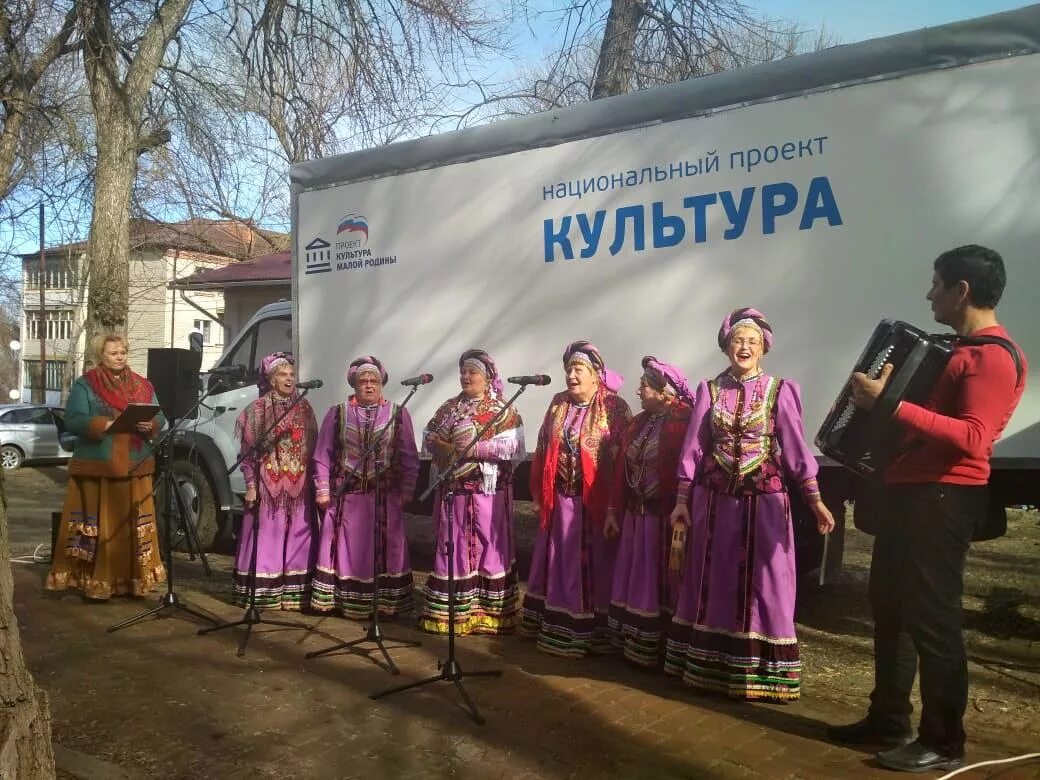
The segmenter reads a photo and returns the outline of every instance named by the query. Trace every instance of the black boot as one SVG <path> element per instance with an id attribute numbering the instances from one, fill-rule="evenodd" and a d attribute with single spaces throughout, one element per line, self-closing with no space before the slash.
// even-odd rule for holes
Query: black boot
<path id="1" fill-rule="evenodd" d="M 853 745 L 877 745 L 899 747 L 906 745 L 913 741 L 913 734 L 908 730 L 894 730 L 890 727 L 880 727 L 871 720 L 868 716 L 857 722 L 847 725 L 827 727 L 827 737 L 833 741 Z"/>

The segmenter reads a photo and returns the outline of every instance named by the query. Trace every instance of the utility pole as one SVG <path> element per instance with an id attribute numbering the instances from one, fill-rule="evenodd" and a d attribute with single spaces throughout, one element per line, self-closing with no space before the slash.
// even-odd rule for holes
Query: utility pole
<path id="1" fill-rule="evenodd" d="M 40 272 L 39 297 L 40 308 L 38 322 L 40 347 L 39 376 L 39 392 L 34 383 L 32 395 L 33 403 L 46 403 L 46 348 L 47 326 L 45 291 L 47 281 L 45 241 L 45 207 L 42 201 L 39 205 L 39 246 L 40 250 L 39 265 Z"/>

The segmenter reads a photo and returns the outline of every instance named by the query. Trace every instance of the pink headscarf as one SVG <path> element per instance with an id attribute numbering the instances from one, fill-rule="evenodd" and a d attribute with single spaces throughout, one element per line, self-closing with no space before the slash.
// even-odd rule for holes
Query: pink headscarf
<path id="1" fill-rule="evenodd" d="M 296 366 L 291 354 L 286 352 L 275 352 L 263 358 L 261 362 L 257 384 L 260 397 L 273 390 L 270 381 L 270 377 L 279 366 L 283 364 L 287 364 L 291 366 Z"/>
<path id="2" fill-rule="evenodd" d="M 605 367 L 605 363 L 599 350 L 588 341 L 580 340 L 568 345 L 563 354 L 563 362 L 565 370 L 575 355 L 579 355 L 589 362 L 589 363 L 598 374 L 602 385 L 610 392 L 617 392 L 623 384 L 623 376 Z"/>
<path id="3" fill-rule="evenodd" d="M 483 365 L 483 371 L 488 379 L 489 385 L 496 396 L 501 396 L 503 391 L 504 386 L 494 361 L 490 355 L 485 351 L 480 349 L 471 349 L 463 353 L 459 359 L 460 371 L 467 360 L 474 360 Z"/>
<path id="4" fill-rule="evenodd" d="M 772 348 L 772 330 L 771 326 L 762 313 L 753 308 L 746 307 L 736 309 L 724 318 L 718 333 L 718 343 L 721 350 L 725 352 L 729 342 L 730 334 L 734 328 L 747 326 L 759 330 L 762 334 L 764 349 L 764 354 Z"/>
<path id="5" fill-rule="evenodd" d="M 652 356 L 645 356 L 642 361 L 642 366 L 644 370 L 651 378 L 656 380 L 653 384 L 659 384 L 658 391 L 663 390 L 665 384 L 670 385 L 678 397 L 693 406 L 694 400 L 694 394 L 690 389 L 686 378 L 682 372 L 675 366 L 659 360 Z"/>
<path id="6" fill-rule="evenodd" d="M 381 384 L 385 386 L 388 381 L 388 373 L 382 363 L 374 356 L 369 355 L 357 358 L 349 364 L 347 378 L 349 386 L 356 389 L 356 383 L 359 370 L 363 370 L 367 366 L 374 367 L 380 375 Z"/>

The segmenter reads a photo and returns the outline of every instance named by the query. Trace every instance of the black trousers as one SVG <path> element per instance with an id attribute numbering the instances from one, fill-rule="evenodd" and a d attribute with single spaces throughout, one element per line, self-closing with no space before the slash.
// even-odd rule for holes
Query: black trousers
<path id="1" fill-rule="evenodd" d="M 919 664 L 922 707 L 918 738 L 923 745 L 950 757 L 961 757 L 964 752 L 963 718 L 968 698 L 967 662 L 963 639 L 961 602 L 965 559 L 976 522 L 987 511 L 988 487 L 932 483 L 886 486 L 873 550 L 869 590 L 874 623 L 875 688 L 871 695 L 870 717 L 880 728 L 910 732 L 910 696 Z"/>

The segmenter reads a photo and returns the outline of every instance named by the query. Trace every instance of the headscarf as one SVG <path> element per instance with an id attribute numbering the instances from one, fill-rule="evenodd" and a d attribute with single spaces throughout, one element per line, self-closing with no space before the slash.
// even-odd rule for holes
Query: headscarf
<path id="1" fill-rule="evenodd" d="M 762 313 L 753 308 L 746 307 L 736 309 L 724 318 L 718 333 L 718 343 L 721 350 L 726 351 L 732 331 L 740 327 L 749 327 L 759 331 L 763 340 L 764 353 L 769 352 L 772 346 L 772 330 L 771 326 Z"/>
<path id="2" fill-rule="evenodd" d="M 291 354 L 286 352 L 279 351 L 271 354 L 263 358 L 261 362 L 257 385 L 260 396 L 264 396 L 273 389 L 270 379 L 273 374 L 281 365 L 296 366 Z M 295 387 L 292 393 L 295 394 Z"/>
<path id="3" fill-rule="evenodd" d="M 694 402 L 693 393 L 690 389 L 686 378 L 676 366 L 660 361 L 652 356 L 645 356 L 642 361 L 644 372 L 650 385 L 659 392 L 665 391 L 666 388 L 670 388 L 678 398 L 682 399 L 692 406 Z"/>
<path id="4" fill-rule="evenodd" d="M 565 371 L 573 360 L 582 361 L 598 374 L 601 383 L 608 391 L 616 393 L 623 383 L 623 376 L 607 368 L 599 350 L 588 341 L 580 340 L 568 345 L 563 354 L 563 363 Z"/>
<path id="5" fill-rule="evenodd" d="M 465 365 L 471 365 L 481 371 L 487 377 L 489 386 L 496 396 L 501 396 L 503 391 L 503 384 L 495 363 L 491 356 L 486 351 L 479 349 L 472 349 L 462 353 L 459 359 L 460 372 Z"/>
<path id="6" fill-rule="evenodd" d="M 347 376 L 347 381 L 351 388 L 356 388 L 357 379 L 359 374 L 368 371 L 376 373 L 380 378 L 381 384 L 385 386 L 388 381 L 388 373 L 384 366 L 379 359 L 372 355 L 368 355 L 357 358 L 349 364 Z"/>

